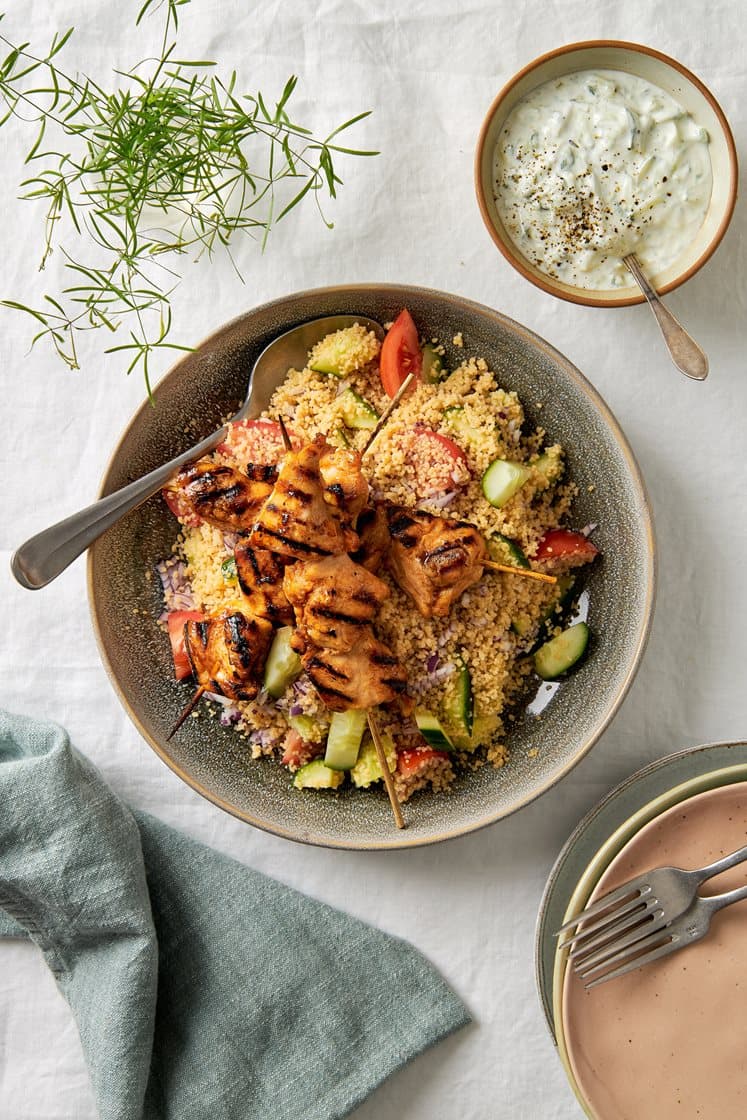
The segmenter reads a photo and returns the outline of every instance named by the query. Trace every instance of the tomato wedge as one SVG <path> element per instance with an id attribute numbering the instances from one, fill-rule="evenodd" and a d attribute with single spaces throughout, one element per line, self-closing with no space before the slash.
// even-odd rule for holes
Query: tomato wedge
<path id="1" fill-rule="evenodd" d="M 418 773 L 434 760 L 439 759 L 448 759 L 448 752 L 439 751 L 429 747 L 417 747 L 398 751 L 397 766 L 397 772 L 400 777 L 405 778 L 410 777 Z"/>
<path id="2" fill-rule="evenodd" d="M 599 549 L 581 532 L 565 529 L 555 529 L 547 532 L 539 543 L 535 557 L 537 562 L 562 562 L 564 567 L 576 567 L 593 561 L 599 553 Z"/>
<path id="3" fill-rule="evenodd" d="M 192 527 L 200 525 L 202 520 L 194 510 L 189 501 L 179 488 L 164 487 L 161 492 L 163 498 L 170 511 L 182 524 Z"/>
<path id="4" fill-rule="evenodd" d="M 410 372 L 414 372 L 418 381 L 422 374 L 422 353 L 420 349 L 417 329 L 409 311 L 403 309 L 388 331 L 382 345 L 380 357 L 380 375 L 383 388 L 390 398 L 394 396 Z"/>
<path id="5" fill-rule="evenodd" d="M 217 452 L 234 457 L 240 465 L 245 467 L 250 463 L 261 465 L 275 465 L 283 456 L 286 450 L 280 426 L 276 421 L 250 419 L 231 423 L 226 438 L 217 448 Z M 302 441 L 292 430 L 287 429 L 293 446 L 300 446 Z"/>
<path id="6" fill-rule="evenodd" d="M 171 645 L 176 680 L 184 680 L 192 675 L 192 670 L 186 650 L 184 639 L 184 627 L 186 622 L 192 620 L 199 621 L 205 617 L 202 613 L 193 611 L 173 611 L 168 614 L 167 623 L 169 637 Z"/>
<path id="7" fill-rule="evenodd" d="M 460 446 L 451 439 L 419 424 L 413 428 L 406 453 L 407 460 L 414 472 L 414 484 L 417 498 L 427 498 L 458 490 L 466 485 L 471 476 L 466 455 Z"/>

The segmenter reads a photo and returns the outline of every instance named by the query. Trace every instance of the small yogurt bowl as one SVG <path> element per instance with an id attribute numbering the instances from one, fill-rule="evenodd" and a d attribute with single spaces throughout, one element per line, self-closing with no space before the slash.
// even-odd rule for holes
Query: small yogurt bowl
<path id="1" fill-rule="evenodd" d="M 520 251 L 502 222 L 494 196 L 494 153 L 503 126 L 519 101 L 540 85 L 576 72 L 588 70 L 610 70 L 626 72 L 658 86 L 672 97 L 708 133 L 713 182 L 711 195 L 703 222 L 691 243 L 663 270 L 649 277 L 660 293 L 666 293 L 681 285 L 699 270 L 717 248 L 729 224 L 737 198 L 738 164 L 734 140 L 727 120 L 715 98 L 699 79 L 677 61 L 649 47 L 621 41 L 595 40 L 566 45 L 539 57 L 524 68 L 505 85 L 493 102 L 482 125 L 477 147 L 475 167 L 476 192 L 483 220 L 496 245 L 513 267 L 539 288 L 567 301 L 590 306 L 617 307 L 641 303 L 644 298 L 632 280 L 628 286 L 602 290 L 574 286 L 542 271 Z"/>

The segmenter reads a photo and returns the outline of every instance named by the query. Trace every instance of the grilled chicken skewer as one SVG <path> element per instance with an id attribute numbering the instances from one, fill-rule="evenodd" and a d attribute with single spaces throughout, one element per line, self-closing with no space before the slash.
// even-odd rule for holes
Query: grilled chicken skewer
<path id="1" fill-rule="evenodd" d="M 269 496 L 277 479 L 278 471 L 275 466 L 250 465 L 244 475 L 232 467 L 217 463 L 208 456 L 183 469 L 176 477 L 172 489 L 178 491 L 197 516 L 220 529 L 231 532 L 249 529 Z"/>
<path id="2" fill-rule="evenodd" d="M 302 664 L 325 705 L 334 711 L 344 711 L 351 708 L 367 710 L 367 718 L 397 828 L 404 828 L 405 824 L 374 714 L 371 709 L 380 703 L 405 700 L 407 674 L 388 648 L 374 636 L 372 626 L 377 609 L 389 595 L 389 589 L 384 582 L 344 554 L 315 562 L 297 563 L 287 570 L 283 586 L 296 614 L 297 629 L 292 643 L 302 654 Z"/>
<path id="3" fill-rule="evenodd" d="M 387 558 L 388 567 L 398 584 L 409 594 L 424 617 L 445 617 L 463 592 L 482 577 L 487 551 L 484 539 L 476 528 L 470 524 L 438 517 L 421 510 L 409 510 L 400 506 L 387 504 L 384 509 L 391 540 Z"/>
<path id="4" fill-rule="evenodd" d="M 364 627 L 373 623 L 377 611 L 382 602 L 389 597 L 389 587 L 376 576 L 351 560 L 347 554 L 322 560 L 293 565 L 287 570 L 284 581 L 284 592 L 295 610 L 296 624 L 303 637 L 299 637 L 295 647 L 301 649 L 308 643 L 340 651 L 351 650 L 356 643 Z"/>
<path id="5" fill-rule="evenodd" d="M 353 561 L 374 573 L 379 570 L 390 547 L 391 539 L 385 513 L 381 505 L 375 504 L 371 506 L 366 506 L 358 516 L 356 528 L 360 543 L 359 548 L 350 554 Z"/>
<path id="6" fill-rule="evenodd" d="M 213 618 L 186 621 L 184 629 L 185 647 L 196 682 L 208 691 L 222 695 L 233 701 L 246 701 L 254 699 L 259 692 L 261 675 L 272 638 L 273 626 L 265 620 L 236 611 Z"/>
<path id="7" fill-rule="evenodd" d="M 555 583 L 555 577 L 496 564 L 489 559 L 485 540 L 477 528 L 469 523 L 440 517 L 423 510 L 414 510 L 391 504 L 383 504 L 383 510 L 391 543 L 386 554 L 387 566 L 398 584 L 409 594 L 424 617 L 445 617 L 465 590 L 481 579 L 485 568 L 521 573 Z"/>
<path id="8" fill-rule="evenodd" d="M 250 534 L 249 543 L 256 547 L 265 548 L 289 560 L 305 560 L 346 553 L 358 547 L 359 541 L 355 532 L 343 525 L 339 507 L 327 500 L 320 472 L 320 459 L 329 449 L 323 436 L 318 437 L 298 451 L 291 451 L 286 454 L 274 487 L 259 513 Z"/>
<path id="9" fill-rule="evenodd" d="M 384 582 L 345 555 L 318 562 L 296 564 L 285 573 L 284 589 L 295 610 L 297 628 L 292 644 L 302 656 L 302 663 L 325 705 L 332 710 L 363 709 L 404 698 L 407 681 L 406 672 L 387 647 L 374 636 L 372 625 L 378 608 L 389 595 L 389 589 Z"/>
<path id="10" fill-rule="evenodd" d="M 171 738 L 194 708 L 204 693 L 209 692 L 224 696 L 234 701 L 255 699 L 260 689 L 260 678 L 271 640 L 273 629 L 272 624 L 264 619 L 233 612 L 214 618 L 186 621 L 184 628 L 184 646 L 198 687 L 166 738 Z"/>
<path id="11" fill-rule="evenodd" d="M 246 612 L 269 621 L 275 627 L 293 625 L 293 611 L 282 584 L 287 561 L 275 553 L 267 550 L 253 547 L 249 542 L 248 536 L 242 534 L 237 542 L 234 551 L 237 578 Z"/>

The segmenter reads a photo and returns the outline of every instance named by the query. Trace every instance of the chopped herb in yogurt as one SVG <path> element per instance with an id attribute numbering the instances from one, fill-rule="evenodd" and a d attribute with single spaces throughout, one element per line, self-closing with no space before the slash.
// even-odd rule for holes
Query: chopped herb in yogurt
<path id="1" fill-rule="evenodd" d="M 649 275 L 655 276 L 668 268 L 693 241 L 705 218 L 711 194 L 712 180 L 708 135 L 668 93 L 635 75 L 609 70 L 575 72 L 543 84 L 520 101 L 504 122 L 494 153 L 494 197 L 501 221 L 520 251 L 540 271 L 573 286 L 603 291 L 631 284 L 621 257 L 635 251 Z"/>

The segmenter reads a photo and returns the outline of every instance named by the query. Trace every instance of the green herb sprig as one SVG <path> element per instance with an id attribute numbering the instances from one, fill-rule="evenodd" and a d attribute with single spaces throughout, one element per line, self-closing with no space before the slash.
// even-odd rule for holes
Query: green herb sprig
<path id="1" fill-rule="evenodd" d="M 164 34 L 159 56 L 118 74 L 122 84 L 109 92 L 90 77 L 69 74 L 59 68 L 58 57 L 74 30 L 55 36 L 43 57 L 31 53 L 29 42 L 16 45 L 0 34 L 9 52 L 0 65 L 0 128 L 14 115 L 35 125 L 35 139 L 24 161 L 33 173 L 21 183 L 22 197 L 47 201 L 41 269 L 56 246 L 62 252 L 70 282 L 57 297 L 45 294 L 41 306 L 31 308 L 9 298 L 0 302 L 32 316 L 41 327 L 31 342 L 50 341 L 61 359 L 72 369 L 79 368 L 77 340 L 80 331 L 126 328 L 127 338 L 105 352 L 125 354 L 129 373 L 139 366 L 151 394 L 151 360 L 155 351 L 191 349 L 171 340 L 171 295 L 180 281 L 174 258 L 226 251 L 236 267 L 230 246 L 238 231 L 251 235 L 265 247 L 270 230 L 307 196 L 315 199 L 324 223 L 331 227 L 321 208 L 322 194 L 334 198 L 341 181 L 333 162 L 337 155 L 370 156 L 378 153 L 341 146 L 339 135 L 370 114 L 358 113 L 322 138 L 289 118 L 288 107 L 298 79 L 292 75 L 272 108 L 260 92 L 239 94 L 235 71 L 226 82 L 213 72 L 214 62 L 177 59 L 171 37 L 178 27 L 178 10 L 191 0 L 166 0 Z M 148 12 L 163 7 L 163 0 L 146 0 L 136 17 L 138 25 Z M 61 240 L 73 236 L 75 252 Z"/>

